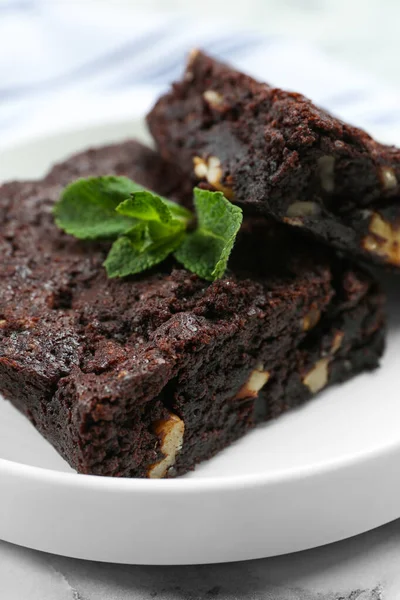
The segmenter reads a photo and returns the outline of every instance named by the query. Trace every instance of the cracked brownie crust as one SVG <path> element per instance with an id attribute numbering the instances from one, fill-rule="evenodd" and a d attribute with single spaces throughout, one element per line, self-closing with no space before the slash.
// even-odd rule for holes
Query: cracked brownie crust
<path id="1" fill-rule="evenodd" d="M 248 77 L 198 51 L 192 51 L 183 80 L 175 84 L 171 91 L 160 99 L 148 116 L 149 127 L 163 158 L 176 160 L 193 182 L 224 192 L 227 197 L 242 205 L 248 212 L 256 211 L 288 224 L 354 256 L 400 268 L 400 149 L 376 143 L 368 134 L 337 119 L 314 105 L 302 95 L 277 89 Z"/>
<path id="2" fill-rule="evenodd" d="M 78 176 L 117 173 L 127 175 L 161 193 L 175 189 L 174 174 L 153 152 L 134 142 L 82 153 L 54 168 L 42 182 L 11 182 L 0 187 L 0 371 L 0 392 L 19 408 L 77 471 L 90 474 L 133 477 L 162 477 L 183 474 L 237 439 L 258 423 L 299 405 L 328 385 L 377 366 L 384 339 L 382 296 L 371 275 L 328 252 L 310 248 L 278 226 L 256 218 L 248 219 L 242 229 L 225 279 L 210 284 L 177 266 L 172 260 L 145 274 L 120 280 L 108 280 L 102 265 L 108 246 L 79 241 L 57 230 L 50 211 L 64 184 Z M 143 171 L 143 156 L 152 157 Z M 159 180 L 159 164 L 165 170 Z"/>

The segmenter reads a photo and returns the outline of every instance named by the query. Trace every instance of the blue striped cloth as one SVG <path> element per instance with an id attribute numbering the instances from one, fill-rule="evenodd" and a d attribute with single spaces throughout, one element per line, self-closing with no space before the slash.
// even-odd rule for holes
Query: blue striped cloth
<path id="1" fill-rule="evenodd" d="M 243 30 L 209 19 L 191 22 L 184 18 L 130 10 L 123 15 L 111 4 L 48 0 L 0 0 L 0 144 L 29 135 L 35 135 L 58 129 L 138 116 L 148 109 L 159 94 L 175 79 L 179 78 L 188 49 L 197 46 L 269 83 L 305 93 L 321 106 L 389 141 L 400 142 L 400 109 L 399 94 L 383 88 L 368 76 L 353 71 L 331 60 L 314 48 L 302 42 Z"/>

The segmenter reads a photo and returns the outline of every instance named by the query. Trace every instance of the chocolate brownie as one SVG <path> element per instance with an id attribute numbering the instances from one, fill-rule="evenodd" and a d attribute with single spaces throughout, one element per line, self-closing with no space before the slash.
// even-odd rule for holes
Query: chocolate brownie
<path id="1" fill-rule="evenodd" d="M 210 58 L 201 52 L 193 51 L 182 80 L 160 99 L 147 117 L 150 130 L 163 157 L 176 160 L 193 180 L 223 191 L 227 197 L 241 204 L 249 211 L 254 210 L 295 227 L 351 255 L 400 268 L 400 149 L 375 142 L 368 134 L 337 119 L 314 105 L 302 95 L 273 88 Z"/>
<path id="2" fill-rule="evenodd" d="M 262 422 L 304 402 L 324 387 L 376 367 L 384 345 L 383 297 L 371 275 L 345 260 L 288 236 L 286 229 L 256 218 L 246 220 L 234 249 L 229 271 L 224 278 L 211 284 L 177 266 L 172 259 L 144 274 L 123 279 L 108 279 L 102 266 L 108 248 L 106 244 L 79 241 L 56 229 L 51 210 L 65 182 L 79 175 L 123 173 L 157 190 L 170 182 L 157 176 L 158 157 L 143 172 L 141 154 L 150 152 L 132 142 L 83 153 L 56 167 L 43 181 L 11 182 L 0 187 L 0 392 L 11 401 L 78 472 L 100 475 L 135 477 L 169 477 L 185 473 Z"/>

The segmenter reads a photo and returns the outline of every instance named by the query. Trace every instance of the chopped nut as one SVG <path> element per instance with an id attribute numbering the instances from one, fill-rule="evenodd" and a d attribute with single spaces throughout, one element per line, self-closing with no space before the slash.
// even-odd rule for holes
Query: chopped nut
<path id="1" fill-rule="evenodd" d="M 320 311 L 316 308 L 311 308 L 309 312 L 304 316 L 303 321 L 303 331 L 307 331 L 313 328 L 317 324 L 320 319 L 321 315 Z"/>
<path id="2" fill-rule="evenodd" d="M 147 474 L 149 478 L 160 478 L 165 477 L 169 468 L 175 464 L 176 455 L 181 449 L 183 444 L 184 428 L 184 422 L 176 415 L 170 412 L 168 419 L 156 421 L 153 426 L 154 431 L 160 439 L 160 448 L 165 457 L 160 461 L 150 466 Z"/>
<path id="3" fill-rule="evenodd" d="M 193 161 L 194 165 L 194 169 L 195 175 L 199 178 L 205 178 L 207 177 L 208 169 L 206 161 L 205 161 L 199 157 L 194 157 Z"/>
<path id="4" fill-rule="evenodd" d="M 393 168 L 387 167 L 381 167 L 379 170 L 379 175 L 383 188 L 387 190 L 393 189 L 397 187 L 398 183 L 396 175 Z"/>
<path id="5" fill-rule="evenodd" d="M 317 167 L 321 185 L 324 190 L 328 192 L 333 192 L 334 188 L 334 174 L 335 158 L 332 156 L 323 156 L 318 159 L 317 163 Z"/>
<path id="6" fill-rule="evenodd" d="M 4 319 L 0 320 L 0 328 L 2 328 L 6 326 L 6 320 L 2 320 Z"/>
<path id="7" fill-rule="evenodd" d="M 226 186 L 221 183 L 223 173 L 219 157 L 211 156 L 206 160 L 196 156 L 193 159 L 195 175 L 200 179 L 206 179 L 215 189 L 220 191 L 229 199 L 233 199 L 233 191 L 231 187 Z"/>
<path id="8" fill-rule="evenodd" d="M 264 386 L 268 381 L 270 377 L 270 372 L 263 370 L 263 365 L 258 365 L 257 368 L 252 371 L 248 379 L 236 395 L 234 399 L 237 400 L 257 397 L 259 392 Z"/>
<path id="9" fill-rule="evenodd" d="M 328 369 L 330 358 L 322 358 L 316 362 L 314 366 L 307 374 L 303 380 L 304 385 L 308 387 L 311 392 L 315 394 L 326 386 L 328 382 Z"/>
<path id="10" fill-rule="evenodd" d="M 220 183 L 222 177 L 222 173 L 221 162 L 217 157 L 211 156 L 208 160 L 208 168 L 207 179 L 212 186 L 217 187 Z"/>
<path id="11" fill-rule="evenodd" d="M 331 354 L 335 354 L 339 349 L 342 343 L 342 341 L 344 337 L 344 333 L 341 331 L 337 331 L 334 336 L 334 337 L 331 348 Z"/>
<path id="12" fill-rule="evenodd" d="M 400 225 L 397 229 L 391 224 L 384 221 L 382 217 L 378 213 L 374 213 L 371 219 L 369 226 L 370 235 L 368 235 L 363 239 L 362 244 L 363 248 L 368 251 L 384 258 L 389 263 L 400 267 Z"/>
<path id="13" fill-rule="evenodd" d="M 203 93 L 203 96 L 205 100 L 211 107 L 216 109 L 220 108 L 223 103 L 223 96 L 219 93 L 215 91 L 211 90 L 208 90 Z"/>
<path id="14" fill-rule="evenodd" d="M 124 378 L 128 373 L 128 371 L 124 370 L 122 370 L 118 373 L 117 378 L 119 379 Z"/>
<path id="15" fill-rule="evenodd" d="M 288 208 L 286 213 L 288 217 L 293 217 L 314 216 L 320 214 L 320 208 L 318 204 L 314 202 L 308 201 L 298 201 L 291 204 Z"/>
<path id="16" fill-rule="evenodd" d="M 192 48 L 189 53 L 188 56 L 187 61 L 187 65 L 190 66 L 197 57 L 199 55 L 200 51 L 198 48 Z"/>
<path id="17" fill-rule="evenodd" d="M 184 80 L 190 82 L 194 79 L 194 75 L 190 68 L 198 55 L 200 51 L 196 48 L 193 48 L 189 53 L 187 59 L 186 70 L 184 76 Z"/>
<path id="18" fill-rule="evenodd" d="M 283 220 L 283 221 L 289 225 L 298 227 L 302 227 L 303 225 L 303 223 L 301 219 L 297 217 L 295 218 L 284 217 Z"/>

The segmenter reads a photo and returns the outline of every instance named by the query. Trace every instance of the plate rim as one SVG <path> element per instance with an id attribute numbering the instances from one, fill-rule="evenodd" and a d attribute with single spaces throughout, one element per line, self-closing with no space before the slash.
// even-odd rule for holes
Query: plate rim
<path id="1" fill-rule="evenodd" d="M 393 477 L 400 459 L 400 436 L 380 440 L 377 444 L 337 455 L 330 459 L 315 460 L 311 463 L 271 471 L 157 480 L 133 478 L 118 478 L 80 474 L 0 458 L 0 480 L 4 484 L 0 501 L 0 537 L 10 542 L 39 550 L 81 559 L 130 564 L 175 565 L 215 563 L 259 558 L 308 549 L 359 534 L 399 517 L 400 478 Z M 55 143 L 56 153 L 60 150 L 57 141 L 63 136 L 82 139 L 88 137 L 87 146 L 95 147 L 129 138 L 129 127 L 143 131 L 143 119 L 135 115 L 130 119 L 124 113 L 119 120 L 115 118 L 83 126 L 52 127 L 40 134 L 22 136 L 11 143 L 0 144 L 0 152 L 27 153 L 33 145 Z M 164 522 L 166 517 L 181 518 L 190 519 L 177 533 L 172 524 Z M 365 494 L 369 493 L 371 481 L 376 483 L 378 491 L 365 507 Z M 141 513 L 151 522 L 150 531 L 141 522 Z M 55 156 L 48 162 L 44 152 L 47 171 L 52 163 L 62 160 Z M 107 538 L 97 527 L 97 518 L 102 520 Z M 160 540 L 159 530 L 165 526 L 165 539 Z M 114 502 L 118 502 L 117 517 L 113 513 Z M 95 538 L 89 542 L 83 538 L 88 533 Z M 65 156 L 80 151 L 78 146 L 71 152 L 65 151 Z M 62 498 L 60 506 L 54 502 L 54 497 Z M 80 523 L 82 518 L 86 519 L 83 532 Z M 382 501 L 375 496 L 385 494 Z M 63 514 L 68 506 L 68 518 Z M 197 519 L 191 519 L 194 509 Z M 167 540 L 173 537 L 172 547 Z M 23 501 L 28 494 L 30 502 Z"/>

